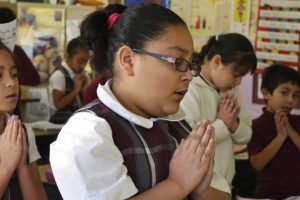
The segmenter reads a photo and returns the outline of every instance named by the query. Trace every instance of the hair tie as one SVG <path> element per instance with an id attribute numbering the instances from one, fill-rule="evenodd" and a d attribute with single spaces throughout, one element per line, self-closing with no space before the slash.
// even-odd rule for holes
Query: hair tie
<path id="1" fill-rule="evenodd" d="M 216 34 L 215 37 L 215 38 L 217 42 L 219 38 L 219 34 Z"/>
<path id="2" fill-rule="evenodd" d="M 114 13 L 110 15 L 108 19 L 108 30 L 112 28 L 114 24 L 120 15 L 119 13 Z"/>

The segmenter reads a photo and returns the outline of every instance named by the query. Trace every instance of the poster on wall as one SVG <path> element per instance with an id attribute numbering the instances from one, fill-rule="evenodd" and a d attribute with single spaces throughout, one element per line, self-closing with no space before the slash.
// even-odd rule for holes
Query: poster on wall
<path id="1" fill-rule="evenodd" d="M 258 1 L 254 0 L 255 1 L 251 1 L 250 17 L 249 32 L 249 37 L 248 37 L 253 44 L 254 44 L 255 39 L 256 35 L 257 22 L 258 16 L 258 3 L 259 5 Z"/>
<path id="2" fill-rule="evenodd" d="M 66 20 L 66 44 L 70 43 L 68 42 L 70 41 L 74 38 L 78 37 L 80 34 L 80 28 L 81 20 L 77 19 L 68 19 L 70 20 Z"/>
<path id="3" fill-rule="evenodd" d="M 192 35 L 194 39 L 195 51 L 199 51 L 206 42 L 209 37 L 229 31 L 230 15 L 230 5 L 229 0 L 191 0 L 191 14 L 190 19 L 187 23 L 190 29 Z"/>
<path id="4" fill-rule="evenodd" d="M 170 9 L 171 7 L 171 0 L 124 0 L 124 5 L 128 6 L 129 7 L 139 4 L 144 3 L 156 3 L 161 5 L 165 7 Z"/>
<path id="5" fill-rule="evenodd" d="M 32 6 L 32 4 L 18 4 L 18 26 L 17 43 L 24 49 L 28 56 L 32 59 L 33 63 L 37 70 L 40 76 L 42 83 L 47 81 L 49 76 L 60 64 L 62 59 L 64 46 L 65 24 L 65 10 L 62 8 L 46 7 L 36 6 Z"/>
<path id="6" fill-rule="evenodd" d="M 232 0 L 231 3 L 231 17 L 230 28 L 231 32 L 237 32 L 242 34 L 246 36 L 247 38 L 249 35 L 250 16 L 251 6 L 251 0 Z"/>
<path id="7" fill-rule="evenodd" d="M 174 12 L 182 18 L 188 25 L 190 24 L 191 14 L 191 4 L 192 0 L 184 0 L 186 1 L 178 0 L 172 0 L 171 9 Z"/>
<path id="8" fill-rule="evenodd" d="M 259 81 L 259 74 L 261 74 L 265 68 L 275 63 L 280 63 L 299 71 L 299 51 L 300 19 L 300 0 L 260 0 L 258 8 L 258 19 L 255 43 L 255 49 L 258 60 L 258 64 L 256 72 L 253 82 L 253 103 L 263 103 L 260 92 Z"/>

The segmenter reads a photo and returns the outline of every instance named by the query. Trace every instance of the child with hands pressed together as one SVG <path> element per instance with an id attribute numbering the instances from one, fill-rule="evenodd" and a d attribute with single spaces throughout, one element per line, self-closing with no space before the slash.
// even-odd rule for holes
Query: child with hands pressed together
<path id="1" fill-rule="evenodd" d="M 257 172 L 257 184 L 255 193 L 257 197 L 277 199 L 300 199 L 300 176 L 299 172 L 300 164 L 300 115 L 291 114 L 292 109 L 298 104 L 300 95 L 300 77 L 297 71 L 289 67 L 279 64 L 274 64 L 267 68 L 262 76 L 261 91 L 265 101 L 266 105 L 263 109 L 262 115 L 252 121 L 253 135 L 248 145 L 248 150 L 252 166 Z"/>
<path id="2" fill-rule="evenodd" d="M 238 85 L 240 84 L 243 76 L 250 72 L 255 72 L 257 61 L 253 47 L 250 42 L 245 36 L 235 33 L 229 33 L 211 37 L 203 47 L 200 53 L 195 53 L 193 61 L 201 66 L 201 72 L 192 80 L 187 93 L 183 99 L 181 105 L 186 114 L 186 121 L 193 127 L 199 120 L 207 119 L 211 121 L 215 129 L 216 143 L 216 151 L 214 161 L 214 173 L 211 185 L 215 190 L 216 196 L 211 199 L 231 199 L 231 184 L 235 171 L 235 163 L 233 149 L 233 144 L 245 144 L 250 141 L 251 133 L 251 119 L 246 113 L 242 106 Z"/>
<path id="3" fill-rule="evenodd" d="M 23 127 L 20 119 L 14 115 L 11 118 L 8 113 L 12 113 L 16 106 L 19 93 L 19 86 L 17 76 L 17 69 L 12 52 L 0 42 L 0 82 L 1 92 L 0 115 L 0 131 L 1 129 L 0 138 L 0 198 L 6 200 L 16 200 L 23 199 L 27 200 L 42 199 L 47 199 L 46 195 L 41 182 L 38 172 L 36 160 L 40 157 L 35 143 L 34 136 L 27 133 Z"/>
<path id="4" fill-rule="evenodd" d="M 182 19 L 170 10 L 156 4 L 142 4 L 134 7 L 122 9 L 111 9 L 115 5 L 110 5 L 102 10 L 96 11 L 87 16 L 81 25 L 81 37 L 93 52 L 92 65 L 101 71 L 101 67 L 111 70 L 113 76 L 104 86 L 99 85 L 97 89 L 98 99 L 77 111 L 68 121 L 62 129 L 56 141 L 51 144 L 50 161 L 56 182 L 63 198 L 67 200 L 76 199 L 151 199 L 155 200 L 164 199 L 209 199 L 209 186 L 212 176 L 214 148 L 214 129 L 208 120 L 200 122 L 192 130 L 184 120 L 185 115 L 180 108 L 180 103 L 187 90 L 193 74 L 198 74 L 198 66 L 190 63 L 193 53 L 193 41 L 186 25 Z"/>
<path id="5" fill-rule="evenodd" d="M 230 132 L 233 133 L 238 129 L 239 123 L 238 116 L 240 112 L 240 106 L 236 96 L 233 94 L 225 94 L 221 99 L 219 103 L 218 108 L 217 119 L 218 119 L 222 120 Z"/>
<path id="6" fill-rule="evenodd" d="M 85 74 L 84 70 L 88 61 L 89 57 L 89 51 L 86 46 L 84 42 L 78 37 L 73 39 L 68 43 L 66 52 L 65 56 L 65 60 L 62 64 L 51 76 L 49 80 L 49 91 L 52 97 L 50 98 L 51 106 L 53 114 L 50 118 L 50 122 L 54 123 L 61 124 L 65 123 L 75 110 L 81 107 L 81 99 L 82 101 L 81 93 L 88 84 L 88 80 Z"/>

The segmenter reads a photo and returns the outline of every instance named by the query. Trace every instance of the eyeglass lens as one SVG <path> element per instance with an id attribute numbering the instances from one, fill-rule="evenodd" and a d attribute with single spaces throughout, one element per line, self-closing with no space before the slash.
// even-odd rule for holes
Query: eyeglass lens
<path id="1" fill-rule="evenodd" d="M 175 62 L 176 71 L 177 70 L 181 72 L 185 72 L 189 69 L 190 69 L 193 76 L 197 76 L 200 70 L 197 64 L 193 63 L 194 64 L 191 64 L 187 61 L 185 59 L 177 58 Z"/>

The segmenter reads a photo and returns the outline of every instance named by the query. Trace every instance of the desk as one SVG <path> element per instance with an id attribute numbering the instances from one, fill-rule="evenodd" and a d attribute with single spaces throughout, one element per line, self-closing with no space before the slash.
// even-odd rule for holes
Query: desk
<path id="1" fill-rule="evenodd" d="M 40 98 L 36 98 L 26 97 L 28 98 L 23 98 L 19 99 L 19 103 L 30 103 L 39 102 L 40 100 Z"/>
<path id="2" fill-rule="evenodd" d="M 60 130 L 61 129 L 57 129 L 45 130 L 37 129 L 33 128 L 34 135 L 37 136 L 57 136 L 59 134 Z"/>

